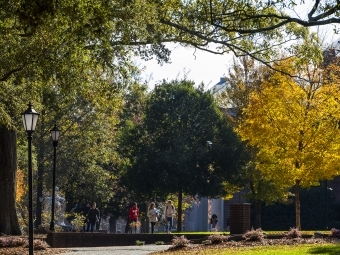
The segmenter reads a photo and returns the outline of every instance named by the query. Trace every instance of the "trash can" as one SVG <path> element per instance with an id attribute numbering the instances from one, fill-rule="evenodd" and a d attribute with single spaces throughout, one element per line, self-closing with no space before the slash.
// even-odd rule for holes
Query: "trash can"
<path id="1" fill-rule="evenodd" d="M 248 230 L 250 230 L 250 220 L 251 204 L 249 203 L 240 203 L 238 204 L 230 204 L 230 234 L 243 234 Z"/>

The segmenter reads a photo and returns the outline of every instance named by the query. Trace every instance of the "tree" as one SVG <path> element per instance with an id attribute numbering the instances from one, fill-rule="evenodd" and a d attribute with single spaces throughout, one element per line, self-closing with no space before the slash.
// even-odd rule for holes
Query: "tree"
<path id="1" fill-rule="evenodd" d="M 338 129 L 338 120 L 340 116 L 337 99 L 340 95 L 337 83 L 322 82 L 321 70 L 312 65 L 313 59 L 297 59 L 283 62 L 278 68 L 289 69 L 284 71 L 292 72 L 298 69 L 309 80 L 295 80 L 277 73 L 261 84 L 261 92 L 253 94 L 249 105 L 245 111 L 245 118 L 238 130 L 243 140 L 247 140 L 250 144 L 258 149 L 257 156 L 259 160 L 256 167 L 266 177 L 283 186 L 295 186 L 296 227 L 301 229 L 300 218 L 300 211 L 299 188 L 317 185 L 319 180 L 330 179 L 339 174 L 340 169 L 338 152 L 339 148 L 340 136 Z M 306 49 L 303 44 L 301 49 Z"/>
<path id="2" fill-rule="evenodd" d="M 340 23 L 339 15 L 340 8 L 337 1 L 330 1 L 326 3 L 318 0 L 312 0 L 307 3 L 303 2 L 298 3 L 292 0 L 274 1 L 230 1 L 208 0 L 194 0 L 192 1 L 177 1 L 178 8 L 166 11 L 161 17 L 161 23 L 165 24 L 182 36 L 178 39 L 174 38 L 173 41 L 178 41 L 185 45 L 189 45 L 202 50 L 216 54 L 223 54 L 227 52 L 231 52 L 238 56 L 250 56 L 272 68 L 271 61 L 278 60 L 282 57 L 282 46 L 286 43 L 301 39 L 308 33 L 306 28 L 330 24 L 336 24 Z M 306 15 L 299 15 L 302 10 L 306 11 Z M 284 54 L 290 54 L 289 49 Z"/>
<path id="3" fill-rule="evenodd" d="M 0 62 L 0 92 L 2 100 L 0 104 L 0 137 L 9 138 L 9 133 L 14 132 L 13 136 L 22 124 L 18 121 L 18 117 L 25 108 L 24 102 L 30 98 L 35 104 L 36 109 L 41 112 L 53 113 L 55 108 L 60 114 L 71 106 L 75 98 L 80 95 L 86 99 L 93 93 L 96 98 L 88 109 L 98 105 L 103 106 L 101 99 L 117 94 L 121 91 L 136 69 L 131 63 L 132 50 L 146 58 L 156 55 L 160 60 L 167 59 L 168 53 L 162 46 L 149 46 L 154 40 L 151 31 L 147 33 L 148 19 L 150 23 L 154 18 L 152 7 L 147 13 L 140 7 L 147 3 L 130 4 L 125 1 L 92 1 L 91 3 L 63 1 L 17 1 L 2 2 L 0 32 L 0 46 L 3 50 Z M 0 170 L 6 178 L 0 179 L 0 184 L 6 191 L 15 190 L 15 181 L 16 161 L 14 155 L 16 143 L 14 138 L 9 141 L 0 144 L 2 151 L 10 151 L 14 154 L 0 162 Z M 16 218 L 14 194 L 13 196 L 3 196 L 1 203 L 5 205 L 6 210 L 0 216 L 0 232 L 7 234 L 18 234 L 19 225 L 13 226 L 7 222 L 8 217 Z M 43 149 L 39 147 L 38 182 L 38 189 L 37 196 L 41 196 L 42 188 L 43 164 L 45 156 Z M 39 134 L 39 124 L 34 140 L 36 146 L 36 138 L 47 138 L 49 130 L 44 130 Z M 53 120 L 49 119 L 46 123 L 46 129 L 50 127 Z M 114 80 L 112 87 L 107 85 L 109 79 Z M 110 101 L 106 101 L 106 110 L 113 109 L 108 106 Z M 69 128 L 70 121 L 66 120 L 64 124 Z M 23 132 L 19 132 L 19 138 L 24 137 Z M 95 113 L 100 116 L 98 106 Z M 71 112 L 73 118 L 77 115 Z M 118 106 L 115 102 L 111 106 Z M 115 113 L 116 109 L 109 113 Z"/>
<path id="4" fill-rule="evenodd" d="M 228 108 L 230 113 L 228 116 L 233 121 L 235 130 L 244 118 L 243 111 L 249 104 L 252 93 L 260 92 L 261 83 L 273 74 L 272 70 L 260 64 L 249 57 L 242 57 L 238 59 L 234 58 L 233 63 L 229 70 L 228 74 L 225 78 L 226 85 L 215 96 L 217 99 L 220 106 Z M 288 193 L 287 189 L 281 188 L 272 181 L 265 178 L 255 167 L 258 161 L 256 155 L 257 149 L 247 144 L 246 149 L 249 155 L 249 161 L 243 169 L 238 182 L 239 189 L 247 187 L 248 192 L 247 197 L 249 200 L 253 201 L 255 209 L 255 217 L 254 228 L 261 228 L 261 206 L 263 202 L 270 204 L 277 201 L 286 201 Z"/>
<path id="5" fill-rule="evenodd" d="M 280 12 L 286 5 L 282 2 L 268 5 L 261 3 L 206 1 L 181 1 L 177 0 L 153 1 L 107 1 L 99 0 L 88 2 L 80 1 L 26 0 L 14 1 L 1 1 L 0 47 L 3 53 L 0 62 L 0 82 L 3 98 L 9 98 L 11 102 L 0 110 L 0 125 L 5 137 L 7 131 L 17 130 L 17 117 L 25 107 L 23 103 L 30 98 L 39 110 L 43 100 L 42 90 L 55 88 L 60 93 L 73 96 L 80 92 L 84 92 L 84 84 L 91 85 L 88 80 L 93 72 L 101 72 L 103 76 L 110 76 L 120 80 L 128 79 L 130 74 L 135 68 L 131 63 L 131 57 L 136 55 L 146 59 L 155 57 L 161 62 L 169 60 L 170 51 L 164 46 L 164 42 L 179 42 L 184 45 L 189 45 L 209 51 L 208 43 L 217 43 L 221 45 L 219 53 L 231 51 L 237 54 L 248 54 L 265 62 L 276 54 L 272 46 L 279 45 L 286 39 L 291 40 L 304 34 L 305 30 L 293 24 L 294 18 L 281 23 L 277 21 L 286 17 Z M 307 23 L 314 25 L 325 22 L 328 16 L 336 15 L 337 6 L 323 6 L 317 1 L 314 8 L 310 13 L 310 18 L 319 21 Z M 234 9 L 235 19 L 228 22 L 217 16 L 225 14 L 229 7 Z M 15 186 L 14 179 L 4 183 L 0 179 L 0 185 Z M 14 144 L 9 143 L 3 150 L 13 150 Z M 313 15 L 324 10 L 324 15 L 313 17 Z M 287 25 L 278 31 L 272 30 L 282 25 Z M 14 202 L 11 197 L 11 201 L 5 203 L 14 207 Z M 243 13 L 255 19 L 244 19 Z M 329 21 L 337 23 L 337 18 Z M 0 169 L 6 168 L 0 165 Z"/>
<path id="6" fill-rule="evenodd" d="M 147 103 L 143 123 L 135 128 L 132 128 L 125 138 L 125 144 L 133 140 L 130 144 L 130 152 L 128 156 L 132 165 L 126 169 L 125 177 L 125 183 L 129 189 L 149 199 L 153 199 L 157 197 L 165 197 L 170 194 L 178 194 L 178 221 L 177 230 L 181 231 L 182 200 L 183 194 L 216 197 L 221 196 L 225 193 L 224 184 L 232 179 L 243 163 L 243 148 L 231 127 L 225 120 L 221 112 L 217 107 L 212 97 L 208 92 L 204 92 L 202 88 L 195 88 L 192 82 L 184 80 L 175 80 L 168 83 L 164 82 L 156 87 Z"/>

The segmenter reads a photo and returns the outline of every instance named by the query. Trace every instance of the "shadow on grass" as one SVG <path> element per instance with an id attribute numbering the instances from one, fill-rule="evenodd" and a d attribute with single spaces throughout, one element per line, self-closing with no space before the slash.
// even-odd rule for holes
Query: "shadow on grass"
<path id="1" fill-rule="evenodd" d="M 340 253 L 340 246 L 338 245 L 333 245 L 331 246 L 324 246 L 312 248 L 308 250 L 308 254 L 318 254 L 335 255 L 339 255 Z"/>

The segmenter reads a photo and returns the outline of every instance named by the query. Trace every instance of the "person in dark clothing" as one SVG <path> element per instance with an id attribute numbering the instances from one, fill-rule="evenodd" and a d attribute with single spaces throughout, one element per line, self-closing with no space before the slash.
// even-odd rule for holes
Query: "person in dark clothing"
<path id="1" fill-rule="evenodd" d="M 216 214 L 213 214 L 210 220 L 211 226 L 212 224 L 212 229 L 216 230 L 216 226 L 218 221 L 217 217 L 218 218 Z"/>
<path id="2" fill-rule="evenodd" d="M 94 202 L 93 201 L 92 208 L 89 210 L 88 215 L 88 222 L 91 227 L 91 232 L 93 232 L 96 222 L 98 222 L 100 217 L 100 215 L 99 211 L 96 207 L 96 203 Z"/>
<path id="3" fill-rule="evenodd" d="M 82 215 L 85 217 L 84 222 L 83 228 L 83 232 L 87 231 L 88 233 L 89 229 L 89 226 L 90 228 L 88 221 L 88 213 L 91 208 L 89 203 L 88 203 L 85 205 L 84 206 L 82 210 Z"/>

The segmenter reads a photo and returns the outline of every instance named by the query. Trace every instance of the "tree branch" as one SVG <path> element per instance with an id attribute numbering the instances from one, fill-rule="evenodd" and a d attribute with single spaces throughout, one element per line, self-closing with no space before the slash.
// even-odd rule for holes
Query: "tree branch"
<path id="1" fill-rule="evenodd" d="M 7 81 L 5 80 L 9 79 L 10 76 L 16 72 L 23 70 L 25 66 L 24 66 L 11 70 L 5 74 L 0 78 L 0 81 Z"/>
<path id="2" fill-rule="evenodd" d="M 315 3 L 312 9 L 308 14 L 308 18 L 309 20 L 313 20 L 313 17 L 312 17 L 315 12 L 316 11 L 318 6 L 320 2 L 320 0 L 315 0 Z"/>

